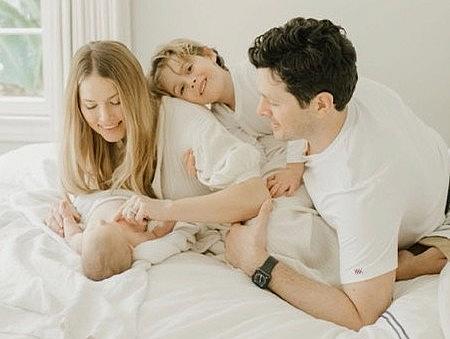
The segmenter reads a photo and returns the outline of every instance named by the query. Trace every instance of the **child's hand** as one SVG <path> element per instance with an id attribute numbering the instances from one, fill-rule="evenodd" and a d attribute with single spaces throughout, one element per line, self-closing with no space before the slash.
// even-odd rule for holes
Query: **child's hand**
<path id="1" fill-rule="evenodd" d="M 300 186 L 304 170 L 304 164 L 299 163 L 297 164 L 287 164 L 289 166 L 275 173 L 267 178 L 266 184 L 272 198 L 276 198 L 280 197 L 284 195 L 289 197 L 293 195 L 294 193 Z"/>
<path id="2" fill-rule="evenodd" d="M 197 178 L 197 174 L 195 158 L 192 149 L 190 149 L 186 151 L 183 156 L 183 162 L 186 170 L 189 176 L 196 178 Z"/>

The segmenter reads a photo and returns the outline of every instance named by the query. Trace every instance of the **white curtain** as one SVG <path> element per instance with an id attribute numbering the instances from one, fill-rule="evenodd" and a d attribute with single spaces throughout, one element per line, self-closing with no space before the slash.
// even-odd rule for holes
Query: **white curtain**
<path id="1" fill-rule="evenodd" d="M 124 43 L 129 47 L 131 42 L 130 13 L 130 0 L 71 0 L 71 7 L 72 51 L 76 51 L 79 47 L 88 42 L 94 40 L 102 40 L 106 39 L 113 40 L 118 40 Z"/>
<path id="2" fill-rule="evenodd" d="M 61 4 L 62 14 L 62 41 L 64 73 L 64 79 L 66 78 L 70 64 L 70 60 L 77 49 L 89 41 L 98 40 L 116 40 L 120 41 L 131 48 L 131 0 L 62 0 Z"/>

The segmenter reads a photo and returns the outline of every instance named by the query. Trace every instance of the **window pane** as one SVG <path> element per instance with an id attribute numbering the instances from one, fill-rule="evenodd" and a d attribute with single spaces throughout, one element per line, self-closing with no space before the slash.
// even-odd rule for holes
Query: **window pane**
<path id="1" fill-rule="evenodd" d="M 0 0 L 0 28 L 37 28 L 41 27 L 40 0 Z"/>
<path id="2" fill-rule="evenodd" d="M 42 53 L 42 40 L 40 35 L 0 35 L 0 96 L 43 96 Z"/>

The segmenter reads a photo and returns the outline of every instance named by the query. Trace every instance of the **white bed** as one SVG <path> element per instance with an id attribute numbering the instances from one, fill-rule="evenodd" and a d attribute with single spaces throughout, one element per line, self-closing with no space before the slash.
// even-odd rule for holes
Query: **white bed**
<path id="1" fill-rule="evenodd" d="M 450 265 L 438 276 L 428 276 L 396 284 L 395 299 L 391 306 L 374 325 L 366 327 L 357 333 L 324 321 L 318 320 L 296 309 L 270 293 L 256 288 L 243 273 L 229 267 L 213 258 L 189 252 L 173 256 L 161 264 L 151 266 L 141 261 L 129 271 L 101 282 L 88 281 L 80 272 L 79 257 L 67 247 L 64 242 L 46 229 L 41 220 L 51 202 L 57 198 L 56 181 L 55 148 L 53 144 L 34 144 L 0 156 L 0 338 L 222 338 L 439 338 L 450 338 Z"/>

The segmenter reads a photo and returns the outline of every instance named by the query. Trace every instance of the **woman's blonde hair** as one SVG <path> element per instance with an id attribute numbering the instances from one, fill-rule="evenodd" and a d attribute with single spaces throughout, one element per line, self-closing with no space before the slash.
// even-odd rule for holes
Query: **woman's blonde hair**
<path id="1" fill-rule="evenodd" d="M 149 93 L 145 77 L 141 65 L 125 45 L 115 41 L 95 41 L 85 45 L 78 50 L 73 58 L 65 94 L 65 110 L 62 139 L 61 166 L 61 177 L 63 188 L 70 193 L 86 193 L 98 190 L 124 188 L 147 195 L 152 196 L 151 182 L 154 174 L 156 153 L 156 126 L 157 120 L 155 100 Z M 91 74 L 96 74 L 112 81 L 118 92 L 124 117 L 126 135 L 122 141 L 115 143 L 110 143 L 105 140 L 90 127 L 81 112 L 79 98 L 79 87 L 82 81 Z"/>
<path id="2" fill-rule="evenodd" d="M 147 80 L 151 91 L 154 95 L 161 96 L 165 95 L 172 96 L 161 86 L 161 71 L 166 67 L 168 67 L 168 61 L 174 58 L 178 58 L 182 60 L 188 60 L 192 56 L 205 56 L 208 50 L 212 50 L 217 56 L 217 64 L 224 69 L 227 70 L 224 60 L 218 53 L 216 50 L 196 41 L 188 39 L 181 38 L 179 39 L 175 39 L 159 47 L 159 48 L 151 60 L 150 70 L 147 75 Z"/>

